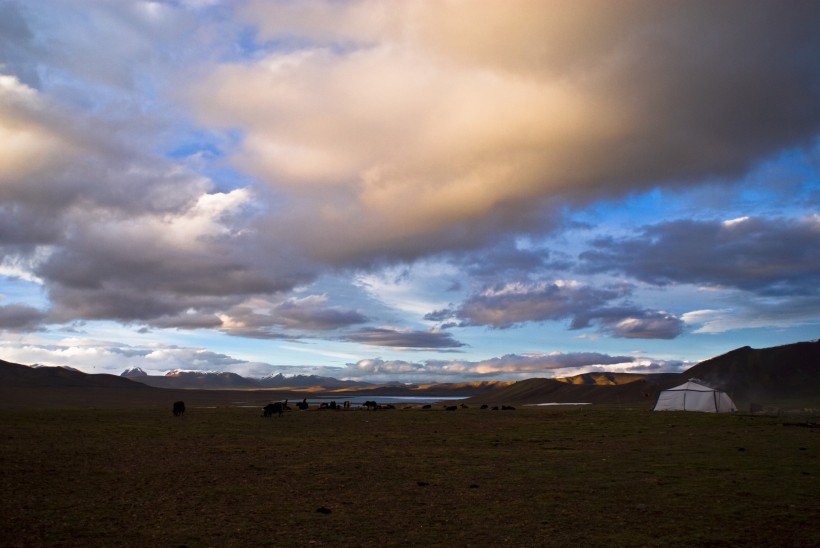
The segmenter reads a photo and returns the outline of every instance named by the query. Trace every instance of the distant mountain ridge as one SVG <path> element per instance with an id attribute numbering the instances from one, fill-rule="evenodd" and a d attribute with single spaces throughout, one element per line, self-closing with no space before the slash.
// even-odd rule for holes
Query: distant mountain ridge
<path id="1" fill-rule="evenodd" d="M 124 371 L 121 376 L 146 385 L 160 388 L 225 390 L 234 389 L 274 389 L 309 388 L 313 387 L 328 390 L 334 390 L 348 388 L 362 388 L 375 386 L 371 383 L 359 381 L 347 381 L 328 377 L 313 375 L 298 375 L 287 377 L 281 373 L 261 378 L 244 377 L 235 373 L 227 372 L 182 371 L 178 370 L 168 372 L 164 376 L 158 375 L 149 375 L 139 368 L 132 368 Z"/>
<path id="2" fill-rule="evenodd" d="M 53 406 L 61 402 L 89 406 L 104 402 L 110 406 L 123 405 L 127 402 L 165 401 L 172 397 L 194 398 L 201 402 L 211 401 L 224 391 L 223 398 L 246 398 L 261 399 L 324 395 L 342 398 L 355 395 L 444 397 L 459 396 L 469 398 L 466 403 L 652 403 L 659 391 L 694 378 L 707 385 L 727 391 L 740 408 L 753 403 L 767 404 L 780 402 L 817 408 L 820 404 L 820 340 L 760 349 L 745 346 L 702 362 L 680 374 L 649 374 L 593 373 L 560 378 L 534 378 L 516 382 L 492 381 L 432 384 L 374 384 L 307 375 L 289 377 L 279 374 L 262 379 L 249 379 L 233 373 L 175 371 L 163 376 L 150 376 L 137 367 L 127 370 L 120 376 L 104 374 L 87 374 L 68 367 L 29 366 L 0 361 L 0 406 L 46 403 Z"/>

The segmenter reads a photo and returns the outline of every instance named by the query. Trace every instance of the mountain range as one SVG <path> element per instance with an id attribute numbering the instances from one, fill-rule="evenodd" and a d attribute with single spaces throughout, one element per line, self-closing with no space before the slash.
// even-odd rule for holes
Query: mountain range
<path id="1" fill-rule="evenodd" d="M 314 387 L 318 389 L 331 390 L 346 388 L 370 387 L 375 385 L 366 382 L 341 380 L 330 377 L 311 375 L 298 375 L 286 377 L 282 373 L 261 378 L 253 378 L 245 377 L 229 372 L 171 371 L 162 376 L 156 375 L 149 375 L 139 368 L 132 368 L 124 371 L 120 376 L 151 386 L 161 388 L 190 389 L 266 389 L 305 388 Z"/>
<path id="2" fill-rule="evenodd" d="M 672 374 L 595 373 L 558 378 L 534 378 L 515 382 L 491 381 L 420 385 L 392 384 L 383 385 L 306 375 L 287 377 L 281 374 L 261 379 L 246 378 L 232 373 L 174 371 L 162 376 L 152 376 L 139 369 L 126 370 L 121 376 L 102 374 L 88 374 L 66 367 L 29 366 L 0 361 L 0 406 L 117 406 L 165 404 L 173 399 L 184 399 L 201 405 L 242 401 L 255 403 L 287 398 L 296 399 L 321 395 L 342 398 L 360 395 L 445 397 L 450 396 L 466 397 L 468 403 L 639 403 L 652 404 L 659 391 L 695 378 L 704 384 L 727 391 L 740 408 L 754 403 L 820 407 L 820 341 L 816 340 L 769 348 L 757 349 L 745 346 L 702 362 L 682 373 Z"/>

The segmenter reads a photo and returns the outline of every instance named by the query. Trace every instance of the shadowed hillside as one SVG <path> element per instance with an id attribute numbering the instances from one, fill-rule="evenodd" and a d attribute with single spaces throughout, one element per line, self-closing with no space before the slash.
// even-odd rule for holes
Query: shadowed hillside
<path id="1" fill-rule="evenodd" d="M 764 404 L 793 404 L 813 406 L 820 405 L 820 340 L 762 349 L 743 347 L 702 362 L 680 374 L 633 374 L 595 373 L 557 379 L 528 379 L 498 390 L 486 396 L 470 398 L 472 403 L 621 403 L 654 402 L 659 391 L 682 383 L 692 378 L 698 379 L 704 384 L 727 391 L 738 406 L 746 407 L 752 402 Z"/>
<path id="2" fill-rule="evenodd" d="M 0 360 L 0 383 L 3 387 L 28 388 L 59 387 L 74 387 L 134 390 L 139 391 L 145 389 L 145 386 L 122 377 L 106 374 L 88 374 L 72 369 L 64 367 L 32 367 L 13 363 Z"/>
<path id="3" fill-rule="evenodd" d="M 64 367 L 31 367 L 0 360 L 0 407 L 38 407 L 42 408 L 79 407 L 96 407 L 119 408 L 168 406 L 169 411 L 172 401 L 183 400 L 189 404 L 204 406 L 222 405 L 240 402 L 263 405 L 267 401 L 296 397 L 297 393 L 281 391 L 175 390 L 151 387 L 120 376 L 105 374 L 87 374 Z"/>
<path id="4" fill-rule="evenodd" d="M 616 385 L 628 384 L 636 381 L 649 380 L 660 383 L 668 379 L 677 378 L 677 374 L 652 374 L 652 375 L 637 373 L 621 373 L 601 372 L 599 373 L 591 373 L 581 374 L 569 377 L 561 377 L 555 378 L 555 380 L 571 384 L 609 386 Z"/>
<path id="5" fill-rule="evenodd" d="M 756 349 L 746 346 L 702 362 L 683 373 L 671 385 L 684 382 L 690 378 L 695 378 L 710 386 L 724 390 L 735 400 L 736 404 L 753 402 L 762 403 L 785 401 L 811 401 L 820 402 L 820 341 L 813 341 L 768 348 Z"/>

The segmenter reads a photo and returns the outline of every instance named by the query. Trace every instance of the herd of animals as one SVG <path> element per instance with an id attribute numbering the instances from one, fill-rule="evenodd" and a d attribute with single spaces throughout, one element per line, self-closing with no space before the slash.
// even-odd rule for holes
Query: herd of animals
<path id="1" fill-rule="evenodd" d="M 262 417 L 268 418 L 274 415 L 282 416 L 285 411 L 290 411 L 291 407 L 288 404 L 288 398 L 283 402 L 275 402 L 265 405 L 262 409 Z M 345 401 L 341 405 L 332 400 L 330 403 L 324 402 L 319 405 L 319 409 L 326 409 L 337 410 L 350 408 L 350 401 Z M 361 408 L 366 410 L 395 409 L 395 406 L 391 404 L 381 405 L 374 401 L 367 401 L 362 404 Z M 177 401 L 173 403 L 172 410 L 174 416 L 183 416 L 185 412 L 185 405 L 183 401 Z M 300 410 L 306 410 L 310 407 L 305 398 L 300 402 L 293 404 Z M 448 411 L 455 411 L 461 408 L 465 409 L 469 407 L 463 403 L 458 406 L 455 405 L 443 407 Z M 515 410 L 515 407 L 504 405 L 500 407 L 501 410 Z M 433 405 L 427 404 L 420 407 L 423 409 L 431 409 Z M 483 410 L 491 408 L 486 404 L 482 404 L 479 408 Z M 492 406 L 491 411 L 499 410 L 498 406 Z"/>

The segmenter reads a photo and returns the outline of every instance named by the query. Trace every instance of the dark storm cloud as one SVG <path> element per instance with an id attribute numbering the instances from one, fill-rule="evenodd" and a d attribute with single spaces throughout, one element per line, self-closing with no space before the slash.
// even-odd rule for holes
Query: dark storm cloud
<path id="1" fill-rule="evenodd" d="M 52 243 L 58 241 L 61 233 L 61 226 L 58 219 L 49 218 L 49 209 L 38 211 L 17 204 L 0 204 L 0 248 L 5 247 L 18 251 L 26 251 L 37 245 Z"/>
<path id="2" fill-rule="evenodd" d="M 623 272 L 639 280 L 658 285 L 681 283 L 735 288 L 765 296 L 798 296 L 817 295 L 820 284 L 820 219 L 816 216 L 802 219 L 774 218 L 746 218 L 728 222 L 708 221 L 677 221 L 644 227 L 635 238 L 610 238 L 600 239 L 592 243 L 592 249 L 581 254 L 584 269 L 590 272 Z"/>
<path id="3" fill-rule="evenodd" d="M 466 345 L 454 339 L 450 333 L 435 330 L 425 331 L 408 331 L 386 328 L 365 328 L 355 332 L 344 339 L 350 341 L 372 346 L 381 346 L 405 349 L 422 350 L 436 349 L 440 350 L 460 348 Z"/>
<path id="4" fill-rule="evenodd" d="M 10 304 L 8 305 L 0 306 L 0 331 L 25 332 L 41 330 L 46 320 L 46 314 L 38 309 L 29 306 L 18 304 Z"/>

